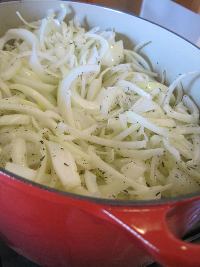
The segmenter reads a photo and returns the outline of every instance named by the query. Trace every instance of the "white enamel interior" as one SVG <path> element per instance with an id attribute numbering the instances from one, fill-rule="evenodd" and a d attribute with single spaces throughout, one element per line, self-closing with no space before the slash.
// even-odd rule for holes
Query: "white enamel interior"
<path id="1" fill-rule="evenodd" d="M 177 35 L 159 26 L 137 17 L 107 8 L 81 3 L 66 1 L 62 3 L 68 8 L 68 15 L 66 20 L 70 20 L 77 14 L 79 14 L 81 19 L 82 25 L 88 29 L 93 27 L 100 26 L 102 30 L 114 28 L 117 34 L 117 39 L 124 39 L 124 47 L 132 48 L 141 41 L 151 40 L 152 43 L 143 48 L 141 52 L 151 63 L 154 70 L 161 73 L 164 68 L 167 74 L 167 84 L 170 84 L 178 75 L 183 73 L 197 70 L 200 73 L 200 49 Z M 0 3 L 0 37 L 10 28 L 15 28 L 22 24 L 15 11 L 19 11 L 23 18 L 29 22 L 38 19 L 44 18 L 48 9 L 53 8 L 58 13 L 61 9 L 59 1 L 32 1 L 25 1 L 21 2 L 16 2 Z M 182 82 L 186 93 L 190 95 L 194 99 L 198 106 L 200 106 L 200 74 L 187 78 Z"/>

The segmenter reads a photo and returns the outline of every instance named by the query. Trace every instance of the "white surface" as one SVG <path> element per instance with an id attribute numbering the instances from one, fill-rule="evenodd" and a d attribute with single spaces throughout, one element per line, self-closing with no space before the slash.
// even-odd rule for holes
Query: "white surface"
<path id="1" fill-rule="evenodd" d="M 169 0 L 143 0 L 143 3 L 141 11 L 140 16 L 151 21 L 163 26 L 175 32 L 197 45 L 200 46 L 200 14 L 197 14 L 173 2 Z"/>

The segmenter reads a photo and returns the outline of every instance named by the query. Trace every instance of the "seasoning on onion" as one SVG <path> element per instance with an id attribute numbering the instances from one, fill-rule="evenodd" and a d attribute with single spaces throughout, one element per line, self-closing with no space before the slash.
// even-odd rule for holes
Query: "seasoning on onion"
<path id="1" fill-rule="evenodd" d="M 0 40 L 0 105 L 1 109 L 0 126 L 0 166 L 11 172 L 38 183 L 57 189 L 88 196 L 129 200 L 156 199 L 177 196 L 200 190 L 200 151 L 199 147 L 200 137 L 199 112 L 194 102 L 187 96 L 183 94 L 181 82 L 184 78 L 197 73 L 193 72 L 181 75 L 168 87 L 164 85 L 165 71 L 161 78 L 161 82 L 157 82 L 159 75 L 152 70 L 148 63 L 139 53 L 141 48 L 149 42 L 138 44 L 132 51 L 123 48 L 123 41 L 116 42 L 114 30 L 101 31 L 98 27 L 94 28 L 87 32 L 80 24 L 78 16 L 67 24 L 63 21 L 67 13 L 65 7 L 61 4 L 63 11 L 57 19 L 52 12 L 43 20 L 27 23 L 17 11 L 17 14 L 24 24 L 20 29 L 10 29 Z M 14 40 L 13 45 L 8 44 L 9 40 Z"/>

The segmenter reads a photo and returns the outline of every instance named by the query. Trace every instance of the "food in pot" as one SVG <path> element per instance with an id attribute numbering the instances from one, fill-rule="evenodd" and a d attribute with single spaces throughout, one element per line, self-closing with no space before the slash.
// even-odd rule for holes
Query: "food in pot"
<path id="1" fill-rule="evenodd" d="M 190 97 L 184 94 L 181 82 L 184 78 L 196 74 L 196 72 L 181 74 L 176 79 L 169 87 L 165 85 L 165 72 L 161 77 L 153 71 L 147 61 L 140 55 L 140 51 L 147 43 L 138 44 L 131 50 L 124 48 L 122 40 L 115 41 L 116 32 L 112 29 L 101 32 L 98 26 L 88 31 L 80 25 L 79 17 L 77 16 L 67 24 L 63 21 L 67 14 L 66 8 L 62 5 L 62 13 L 56 18 L 52 10 L 48 12 L 47 17 L 42 20 L 27 23 L 17 11 L 19 17 L 25 24 L 18 29 L 10 29 L 0 40 L 0 87 L 1 91 L 0 100 L 1 113 L 0 122 L 0 166 L 11 172 L 30 180 L 53 188 L 87 196 L 116 199 L 134 200 L 149 199 L 157 199 L 182 195 L 200 190 L 200 151 L 199 147 L 200 139 L 199 110 Z"/>

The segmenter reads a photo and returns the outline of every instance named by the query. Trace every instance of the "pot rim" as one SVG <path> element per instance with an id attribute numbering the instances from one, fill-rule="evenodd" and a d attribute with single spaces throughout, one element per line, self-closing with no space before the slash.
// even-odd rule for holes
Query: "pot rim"
<path id="1" fill-rule="evenodd" d="M 198 191 L 188 194 L 180 196 L 163 199 L 153 200 L 120 200 L 101 198 L 86 196 L 76 194 L 68 192 L 63 191 L 49 187 L 27 179 L 10 172 L 0 167 L 0 175 L 3 175 L 18 181 L 45 191 L 49 191 L 56 194 L 66 197 L 74 198 L 78 200 L 81 200 L 93 202 L 97 204 L 107 205 L 111 206 L 128 207 L 138 207 L 153 206 L 157 206 L 171 204 L 178 202 L 183 201 L 191 200 L 196 198 L 200 198 L 200 191 Z M 190 41 L 173 31 L 163 26 L 144 18 L 140 17 L 136 15 L 117 10 L 117 9 L 106 7 L 94 4 L 79 2 L 77 0 L 76 4 L 94 6 L 105 9 L 115 12 L 133 16 L 137 18 L 148 22 L 162 28 L 167 31 L 175 35 L 189 43 L 198 50 L 200 50 L 200 47 L 199 47 Z M 0 2 L 0 4 L 26 3 L 19 0 L 5 0 L 4 2 Z M 69 0 L 65 1 L 61 0 L 57 3 L 62 2 L 75 3 Z M 49 0 L 46 2 L 57 2 L 54 0 Z M 31 0 L 27 2 L 30 2 L 34 3 L 36 2 Z M 36 1 L 40 2 L 41 0 Z"/>
<path id="2" fill-rule="evenodd" d="M 151 24 L 153 24 L 175 35 L 189 43 L 193 46 L 199 50 L 200 50 L 200 47 L 193 43 L 189 40 L 175 32 L 157 23 L 139 16 L 134 14 L 128 13 L 124 11 L 119 10 L 114 8 L 103 6 L 86 2 L 81 2 L 77 1 L 75 2 L 72 0 L 58 0 L 60 1 L 54 0 L 46 0 L 46 2 L 55 2 L 59 3 L 60 2 L 71 3 L 80 5 L 84 5 L 93 6 L 103 9 L 109 10 L 113 12 L 117 12 L 118 13 L 127 15 L 132 16 L 145 21 Z M 5 0 L 1 1 L 0 4 L 9 4 L 18 3 L 22 4 L 29 3 L 42 2 L 42 0 L 35 0 L 37 1 L 31 0 L 26 1 L 18 0 Z"/>
<path id="3" fill-rule="evenodd" d="M 122 207 L 136 207 L 155 206 L 166 205 L 184 201 L 191 200 L 196 198 L 200 198 L 200 191 L 198 191 L 188 194 L 180 196 L 162 199 L 154 200 L 124 200 L 110 199 L 94 197 L 80 195 L 68 192 L 63 191 L 43 185 L 33 181 L 31 181 L 27 179 L 12 173 L 0 167 L 0 175 L 6 176 L 13 179 L 18 181 L 19 182 L 24 183 L 32 187 L 33 186 L 39 189 L 40 190 L 48 191 L 52 193 L 60 195 L 66 197 L 74 198 L 78 200 L 81 200 L 93 202 L 97 204 Z"/>

